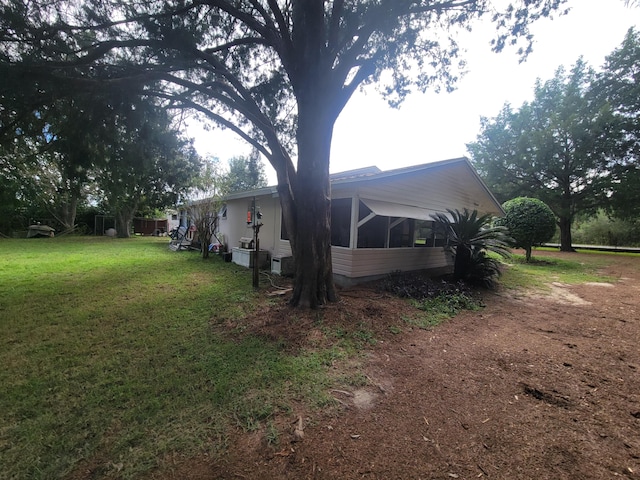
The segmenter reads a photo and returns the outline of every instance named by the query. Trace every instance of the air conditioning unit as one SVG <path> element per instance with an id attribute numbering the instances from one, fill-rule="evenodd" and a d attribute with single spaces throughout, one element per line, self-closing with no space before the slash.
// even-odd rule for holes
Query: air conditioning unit
<path id="1" fill-rule="evenodd" d="M 271 273 L 284 276 L 291 276 L 295 274 L 293 258 L 292 256 L 286 256 L 284 257 L 272 257 L 271 262 Z"/>

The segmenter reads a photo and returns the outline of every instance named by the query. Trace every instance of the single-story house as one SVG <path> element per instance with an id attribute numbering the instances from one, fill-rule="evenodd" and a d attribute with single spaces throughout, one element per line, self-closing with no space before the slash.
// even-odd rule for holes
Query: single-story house
<path id="1" fill-rule="evenodd" d="M 332 258 L 334 275 L 338 284 L 350 284 L 381 277 L 389 273 L 398 271 L 427 270 L 437 273 L 445 273 L 452 268 L 453 260 L 443 247 L 444 239 L 437 237 L 430 214 L 458 209 L 478 210 L 481 214 L 503 215 L 502 208 L 478 175 L 466 157 L 385 171 L 371 167 L 331 175 Z M 291 250 L 283 224 L 280 204 L 276 187 L 267 187 L 256 190 L 229 195 L 220 215 L 218 236 L 232 253 L 232 261 L 246 265 L 253 230 L 247 221 L 247 213 L 254 201 L 262 215 L 259 236 L 260 250 L 271 259 L 272 271 L 283 273 L 291 255 Z"/>

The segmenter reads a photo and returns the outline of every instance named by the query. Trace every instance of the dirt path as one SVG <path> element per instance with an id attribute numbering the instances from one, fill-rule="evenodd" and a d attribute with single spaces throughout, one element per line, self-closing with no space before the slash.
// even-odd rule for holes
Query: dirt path
<path id="1" fill-rule="evenodd" d="M 618 279 L 615 284 L 554 285 L 551 294 L 523 295 L 495 294 L 485 298 L 487 306 L 481 312 L 468 312 L 430 331 L 416 330 L 391 337 L 369 351 L 366 372 L 372 383 L 362 390 L 334 392 L 345 408 L 332 416 L 313 414 L 305 417 L 304 441 L 292 443 L 284 441 L 276 451 L 247 435 L 240 436 L 222 462 L 210 463 L 202 459 L 179 467 L 169 477 L 178 478 L 266 479 L 271 478 L 312 479 L 464 479 L 483 478 L 506 479 L 583 479 L 640 478 L 640 258 L 625 257 L 614 260 L 605 273 Z"/>

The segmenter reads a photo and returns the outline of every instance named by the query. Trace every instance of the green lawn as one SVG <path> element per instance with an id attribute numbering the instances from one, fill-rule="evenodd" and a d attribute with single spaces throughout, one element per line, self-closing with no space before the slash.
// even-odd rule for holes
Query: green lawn
<path id="1" fill-rule="evenodd" d="M 219 337 L 212 326 L 218 318 L 241 317 L 254 299 L 250 271 L 215 257 L 204 262 L 196 252 L 170 252 L 167 239 L 147 238 L 119 239 L 83 237 L 0 241 L 0 454 L 0 479 L 60 479 L 82 464 L 95 466 L 97 477 L 131 478 L 156 467 L 165 453 L 224 452 L 227 429 L 236 425 L 246 429 L 268 426 L 275 413 L 288 410 L 292 399 L 302 398 L 313 404 L 327 401 L 326 365 L 331 361 L 331 352 L 303 352 L 296 355 L 283 353 L 276 345 L 251 337 L 233 341 Z"/>
<path id="2" fill-rule="evenodd" d="M 265 300 L 252 290 L 251 271 L 214 257 L 204 262 L 196 252 L 171 252 L 166 239 L 143 237 L 124 240 L 101 237 L 68 237 L 47 239 L 0 240 L 0 462 L 0 479 L 59 479 L 79 469 L 92 468 L 94 478 L 134 478 L 162 466 L 162 460 L 175 453 L 187 456 L 205 452 L 211 455 L 224 454 L 229 429 L 262 430 L 266 441 L 278 443 L 277 414 L 290 412 L 295 404 L 322 407 L 332 400 L 328 393 L 332 381 L 327 367 L 337 359 L 356 354 L 362 345 L 375 343 L 371 332 L 357 329 L 350 339 L 331 331 L 331 346 L 292 353 L 275 343 L 245 335 L 221 335 L 218 323 L 236 325 L 240 334 L 243 316 Z M 507 287 L 534 288 L 548 281 L 576 282 L 599 278 L 596 271 L 607 259 L 598 255 L 588 264 L 544 257 L 541 252 L 535 264 L 525 265 L 516 255 L 502 280 Z M 357 372 L 350 372 L 349 384 L 362 381 Z"/>
<path id="3" fill-rule="evenodd" d="M 573 284 L 595 281 L 605 282 L 613 280 L 602 275 L 599 270 L 608 264 L 610 259 L 614 258 L 614 255 L 590 252 L 585 256 L 571 258 L 571 256 L 563 258 L 553 257 L 544 255 L 546 251 L 558 251 L 549 249 L 537 249 L 534 253 L 530 263 L 526 263 L 524 255 L 515 254 L 503 262 L 509 266 L 505 269 L 500 281 L 501 285 L 508 288 L 521 288 L 528 289 L 532 288 L 543 289 L 548 289 L 549 283 L 554 282 Z M 616 256 L 634 256 L 634 254 L 618 254 Z"/>

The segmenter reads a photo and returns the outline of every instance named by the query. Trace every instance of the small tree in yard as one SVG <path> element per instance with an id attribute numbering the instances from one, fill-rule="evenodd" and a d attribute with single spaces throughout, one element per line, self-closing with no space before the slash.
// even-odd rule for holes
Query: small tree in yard
<path id="1" fill-rule="evenodd" d="M 209 243 L 217 227 L 218 212 L 219 208 L 218 203 L 215 198 L 209 198 L 203 200 L 197 201 L 191 204 L 188 209 L 189 216 L 196 230 L 198 240 L 199 238 L 202 257 L 204 259 L 209 258 Z"/>
<path id="2" fill-rule="evenodd" d="M 498 219 L 497 224 L 505 226 L 509 231 L 510 236 L 514 239 L 514 246 L 524 248 L 526 253 L 526 262 L 530 261 L 532 247 L 548 241 L 552 238 L 556 230 L 556 218 L 548 205 L 538 199 L 525 197 L 519 197 L 505 202 L 502 206 L 505 212 L 505 217 Z"/>
<path id="3" fill-rule="evenodd" d="M 195 200 L 189 203 L 188 210 L 189 216 L 193 225 L 195 226 L 197 235 L 200 240 L 202 257 L 204 259 L 208 258 L 209 254 L 209 242 L 217 229 L 219 216 L 220 212 L 224 205 L 224 197 L 229 191 L 229 178 L 221 172 L 220 161 L 216 158 L 206 160 L 193 196 L 204 197 L 199 200 Z"/>
<path id="4" fill-rule="evenodd" d="M 439 213 L 431 216 L 435 222 L 435 228 L 445 233 L 447 245 L 455 254 L 454 271 L 454 279 L 472 279 L 490 285 L 492 278 L 499 274 L 499 268 L 496 260 L 488 256 L 486 252 L 494 252 L 506 258 L 510 253 L 508 247 L 510 239 L 507 235 L 505 226 L 490 226 L 492 219 L 490 214 L 479 216 L 477 210 L 471 211 L 464 208 L 464 212 L 448 210 L 449 216 Z"/>

